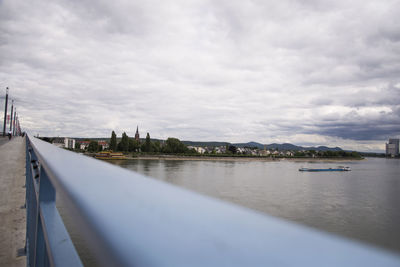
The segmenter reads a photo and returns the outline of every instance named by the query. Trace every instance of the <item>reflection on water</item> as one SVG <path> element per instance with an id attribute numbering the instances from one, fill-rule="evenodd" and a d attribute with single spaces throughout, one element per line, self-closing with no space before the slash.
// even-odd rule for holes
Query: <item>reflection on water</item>
<path id="1" fill-rule="evenodd" d="M 349 237 L 362 240 L 400 252 L 400 211 L 399 207 L 400 199 L 400 161 L 389 159 L 367 159 L 369 160 L 334 163 L 314 162 L 301 162 L 283 161 L 279 162 L 239 161 L 193 161 L 171 160 L 134 160 L 116 161 L 112 163 L 148 176 L 198 192 L 245 206 L 262 212 Z M 351 166 L 352 172 L 327 172 L 321 173 L 299 172 L 299 167 L 334 167 L 338 165 Z"/>

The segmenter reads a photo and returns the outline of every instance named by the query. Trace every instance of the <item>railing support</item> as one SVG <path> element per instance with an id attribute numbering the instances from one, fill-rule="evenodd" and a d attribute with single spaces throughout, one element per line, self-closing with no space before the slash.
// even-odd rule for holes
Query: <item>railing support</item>
<path id="1" fill-rule="evenodd" d="M 27 223 L 26 236 L 27 266 L 41 266 L 83 266 L 56 207 L 56 191 L 47 174 L 45 169 L 41 166 L 36 154 L 30 143 L 29 138 L 26 138 L 26 191 Z"/>

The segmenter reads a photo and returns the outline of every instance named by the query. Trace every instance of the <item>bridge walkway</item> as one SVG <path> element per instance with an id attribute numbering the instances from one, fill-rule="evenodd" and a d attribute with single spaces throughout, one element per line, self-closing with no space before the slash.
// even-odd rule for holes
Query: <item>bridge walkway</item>
<path id="1" fill-rule="evenodd" d="M 25 202 L 25 152 L 25 139 L 21 137 L 15 137 L 9 141 L 0 136 L 0 225 L 0 266 L 26 266 L 26 257 L 22 256 L 25 245 L 26 219 L 26 209 L 21 208 Z"/>

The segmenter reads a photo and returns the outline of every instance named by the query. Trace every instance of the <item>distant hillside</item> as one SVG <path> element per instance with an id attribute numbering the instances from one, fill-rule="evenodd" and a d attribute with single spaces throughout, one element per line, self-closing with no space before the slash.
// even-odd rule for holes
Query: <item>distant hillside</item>
<path id="1" fill-rule="evenodd" d="M 279 144 L 275 143 L 267 145 L 267 149 L 282 150 L 291 150 L 296 151 L 301 150 L 305 150 L 305 148 L 288 143 Z"/>
<path id="2" fill-rule="evenodd" d="M 286 143 L 282 144 L 278 144 L 274 143 L 275 144 L 271 144 L 267 145 L 267 149 L 287 150 L 299 151 L 300 150 L 306 150 L 325 151 L 342 151 L 342 149 L 338 147 L 331 148 L 329 147 L 324 146 L 312 147 L 307 147 L 297 146 L 292 144 Z"/>
<path id="3" fill-rule="evenodd" d="M 312 147 L 306 147 L 298 146 L 288 143 L 281 144 L 273 143 L 274 144 L 270 144 L 266 145 L 266 149 L 281 150 L 281 151 L 286 150 L 298 151 L 303 150 L 327 151 L 342 151 L 342 149 L 338 147 L 331 148 L 329 147 L 324 146 Z M 240 143 L 233 143 L 233 144 L 226 142 L 199 142 L 187 141 L 183 141 L 186 145 L 195 146 L 208 146 L 210 147 L 215 146 L 219 146 L 234 145 L 234 146 L 243 148 L 244 147 L 252 147 L 250 148 L 256 147 L 259 149 L 264 149 L 264 145 L 260 143 L 256 142 Z"/>
<path id="4" fill-rule="evenodd" d="M 308 150 L 315 149 L 313 150 L 320 151 L 342 151 L 344 150 L 339 147 L 330 148 L 325 146 L 319 146 L 314 148 L 312 147 L 313 148 L 308 148 Z"/>
<path id="5" fill-rule="evenodd" d="M 259 149 L 264 149 L 264 145 L 260 143 L 255 142 L 251 141 L 253 142 L 243 143 L 237 143 L 233 144 L 234 146 L 243 148 L 244 147 L 257 147 Z"/>
<path id="6" fill-rule="evenodd" d="M 212 147 L 225 146 L 230 144 L 231 143 L 225 142 L 217 142 L 213 141 L 209 142 L 195 141 L 182 141 L 185 145 L 190 146 L 197 146 L 208 147 Z"/>

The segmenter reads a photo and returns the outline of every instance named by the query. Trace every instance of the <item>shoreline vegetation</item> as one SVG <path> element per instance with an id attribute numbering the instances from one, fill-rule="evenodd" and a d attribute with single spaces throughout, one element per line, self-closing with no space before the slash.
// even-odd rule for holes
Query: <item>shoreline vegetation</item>
<path id="1" fill-rule="evenodd" d="M 330 157 L 332 158 L 324 157 L 281 157 L 259 156 L 235 155 L 194 155 L 164 154 L 133 154 L 125 153 L 125 159 L 115 159 L 118 160 L 182 160 L 205 161 L 269 161 L 291 161 L 308 162 L 312 161 L 329 162 L 354 161 L 359 160 L 363 160 L 366 158 L 358 157 Z M 98 153 L 82 153 L 85 155 L 93 157 Z"/>
<path id="2" fill-rule="evenodd" d="M 321 158 L 291 157 L 274 157 L 252 156 L 233 156 L 229 155 L 223 156 L 218 155 L 216 156 L 203 156 L 197 155 L 189 156 L 185 155 L 181 156 L 177 155 L 140 155 L 136 156 L 127 156 L 127 160 L 190 160 L 197 161 L 195 160 L 202 161 L 297 161 L 306 162 L 313 161 L 332 162 L 347 161 L 362 160 L 365 158 L 354 158 L 350 157 L 346 158 Z"/>

